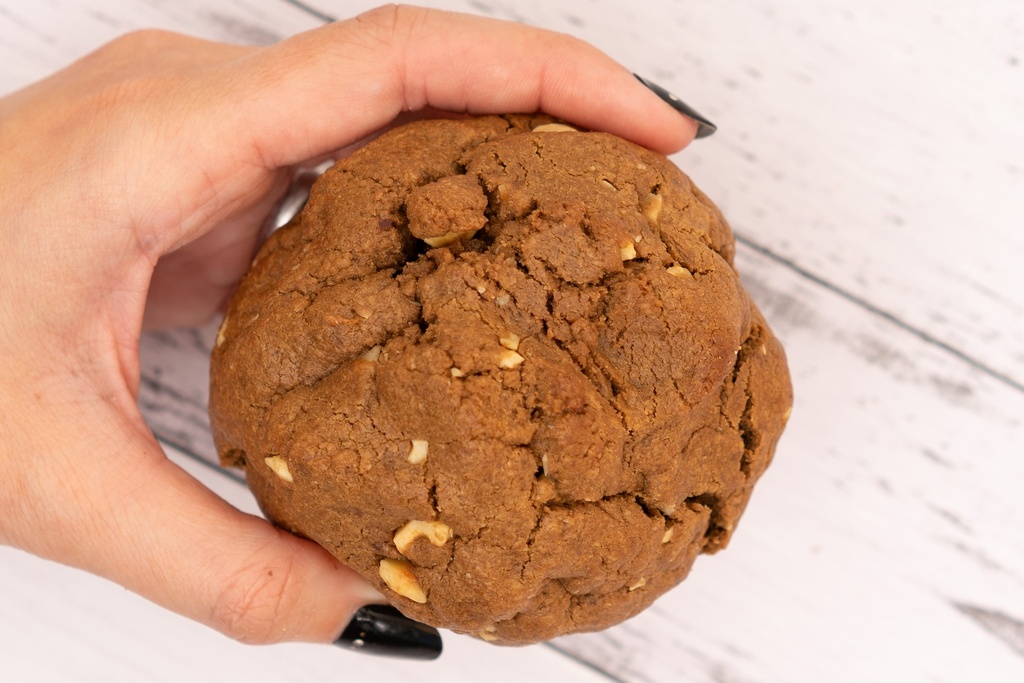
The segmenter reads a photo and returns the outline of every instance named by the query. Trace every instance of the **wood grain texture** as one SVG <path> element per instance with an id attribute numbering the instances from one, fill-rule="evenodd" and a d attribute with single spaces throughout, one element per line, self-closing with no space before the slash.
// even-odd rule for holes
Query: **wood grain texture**
<path id="1" fill-rule="evenodd" d="M 742 238 L 737 259 L 746 284 L 787 347 L 798 400 L 790 427 L 728 551 L 699 559 L 690 578 L 636 619 L 606 632 L 566 638 L 549 645 L 508 652 L 457 638 L 438 669 L 366 663 L 310 645 L 246 649 L 88 576 L 0 548 L 6 583 L 0 587 L 0 652 L 18 680 L 165 680 L 245 678 L 252 681 L 334 676 L 341 666 L 351 679 L 464 680 L 580 680 L 739 682 L 1024 680 L 1024 510 L 1018 490 L 1024 479 L 1024 213 L 1024 8 L 1009 0 L 975 3 L 852 1 L 616 3 L 609 0 L 452 0 L 425 4 L 527 22 L 579 35 L 671 90 L 718 123 L 721 131 L 675 158 L 722 207 Z M 342 0 L 199 2 L 50 0 L 33 3 L 0 0 L 0 93 L 26 84 L 125 30 L 151 24 L 225 40 L 264 42 L 369 8 L 376 3 Z M 245 487 L 213 466 L 205 409 L 207 352 L 215 333 L 213 327 L 146 335 L 140 403 L 156 434 L 192 454 L 171 456 L 238 507 L 255 510 Z M 580 658 L 604 674 L 581 667 L 560 652 Z"/>

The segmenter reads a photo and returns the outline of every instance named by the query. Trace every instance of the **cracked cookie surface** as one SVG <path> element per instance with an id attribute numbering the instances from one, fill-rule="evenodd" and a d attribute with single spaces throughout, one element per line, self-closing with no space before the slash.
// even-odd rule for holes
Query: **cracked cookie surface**
<path id="1" fill-rule="evenodd" d="M 211 420 L 222 463 L 245 468 L 248 483 L 270 520 L 316 542 L 371 581 L 403 612 L 421 621 L 505 644 L 529 643 L 576 631 L 601 629 L 632 616 L 685 577 L 696 555 L 725 547 L 756 481 L 769 463 L 793 400 L 783 350 L 744 292 L 733 268 L 733 237 L 716 207 L 667 158 L 606 134 L 537 127 L 549 119 L 512 116 L 415 123 L 393 130 L 334 166 L 314 185 L 309 202 L 297 218 L 269 238 L 229 306 L 211 361 Z"/>

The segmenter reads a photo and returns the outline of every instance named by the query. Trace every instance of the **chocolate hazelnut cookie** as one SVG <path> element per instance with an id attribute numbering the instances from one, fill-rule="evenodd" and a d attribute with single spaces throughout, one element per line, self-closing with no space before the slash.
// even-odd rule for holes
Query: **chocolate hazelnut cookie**
<path id="1" fill-rule="evenodd" d="M 601 629 L 631 617 L 685 577 L 696 555 L 725 547 L 756 481 L 768 465 L 792 404 L 784 352 L 741 286 L 733 264 L 734 238 L 716 207 L 666 158 L 606 133 L 580 132 L 539 117 L 512 116 L 418 122 L 393 130 L 341 161 L 318 180 L 302 213 L 268 239 L 230 304 L 212 356 L 211 419 L 221 462 L 245 469 L 247 480 L 267 516 L 282 527 L 314 540 L 377 586 L 399 609 L 414 619 L 503 644 L 531 643 L 571 632 Z"/>

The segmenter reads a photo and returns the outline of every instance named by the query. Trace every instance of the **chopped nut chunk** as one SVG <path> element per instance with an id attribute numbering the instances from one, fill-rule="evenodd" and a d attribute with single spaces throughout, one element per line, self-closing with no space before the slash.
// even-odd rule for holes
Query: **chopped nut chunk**
<path id="1" fill-rule="evenodd" d="M 397 594 L 415 602 L 422 604 L 427 603 L 426 595 L 418 581 L 411 565 L 408 561 L 389 558 L 385 558 L 380 561 L 378 573 L 387 586 Z"/>
<path id="2" fill-rule="evenodd" d="M 637 257 L 637 253 L 634 244 L 631 240 L 620 247 L 620 256 L 623 261 L 631 260 Z"/>
<path id="3" fill-rule="evenodd" d="M 519 346 L 520 340 L 519 336 L 514 333 L 509 332 L 499 338 L 499 343 L 505 348 L 513 351 L 517 351 Z"/>
<path id="4" fill-rule="evenodd" d="M 646 217 L 653 222 L 657 222 L 658 219 L 663 206 L 663 200 L 661 196 L 651 192 L 645 199 L 642 206 L 642 211 Z"/>
<path id="5" fill-rule="evenodd" d="M 407 461 L 412 464 L 419 464 L 426 460 L 428 452 L 428 441 L 413 439 L 411 442 L 411 447 L 407 457 Z"/>
<path id="6" fill-rule="evenodd" d="M 471 239 L 478 230 L 468 230 L 459 232 L 449 232 L 442 236 L 438 237 L 431 237 L 423 238 L 423 241 L 433 248 L 437 248 L 447 246 L 457 241 Z"/>
<path id="7" fill-rule="evenodd" d="M 279 456 L 271 456 L 264 458 L 265 464 L 281 479 L 290 483 L 294 481 L 292 474 L 290 472 L 287 461 L 283 458 Z"/>
<path id="8" fill-rule="evenodd" d="M 432 544 L 440 547 L 453 537 L 452 529 L 440 521 L 433 521 L 411 520 L 404 525 L 395 533 L 393 541 L 398 551 L 404 555 L 409 546 L 418 538 L 425 537 Z"/>
<path id="9" fill-rule="evenodd" d="M 512 369 L 523 363 L 525 358 L 515 351 L 507 350 L 499 356 L 499 367 L 503 369 Z"/>

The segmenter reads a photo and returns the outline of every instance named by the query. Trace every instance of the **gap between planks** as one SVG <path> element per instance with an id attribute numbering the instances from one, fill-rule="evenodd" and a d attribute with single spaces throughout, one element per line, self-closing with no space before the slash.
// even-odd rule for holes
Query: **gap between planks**
<path id="1" fill-rule="evenodd" d="M 337 21 L 337 17 L 325 13 L 299 0 L 281 0 L 281 1 L 298 9 L 325 23 L 332 23 Z"/>

